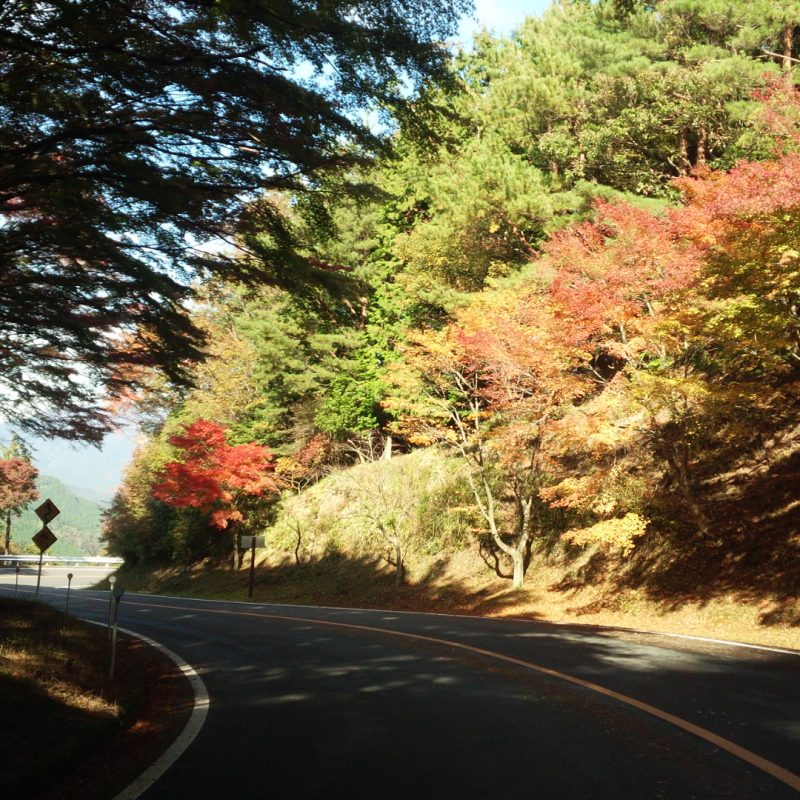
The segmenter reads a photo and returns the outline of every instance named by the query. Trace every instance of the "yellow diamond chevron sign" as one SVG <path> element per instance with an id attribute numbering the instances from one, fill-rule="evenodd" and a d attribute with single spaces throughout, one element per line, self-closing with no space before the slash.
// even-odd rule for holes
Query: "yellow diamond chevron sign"
<path id="1" fill-rule="evenodd" d="M 46 499 L 40 506 L 35 509 L 37 516 L 41 519 L 45 526 L 57 516 L 61 513 L 57 507 L 50 499 Z"/>
<path id="2" fill-rule="evenodd" d="M 43 553 L 57 541 L 57 538 L 45 524 L 42 528 L 32 539 L 39 549 Z"/>

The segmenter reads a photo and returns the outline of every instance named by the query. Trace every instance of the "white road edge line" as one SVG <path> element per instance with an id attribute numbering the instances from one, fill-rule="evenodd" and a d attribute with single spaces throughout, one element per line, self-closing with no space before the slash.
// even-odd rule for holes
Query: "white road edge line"
<path id="1" fill-rule="evenodd" d="M 787 785 L 796 791 L 800 791 L 800 776 L 744 747 L 709 730 L 654 706 L 587 680 L 527 661 L 453 640 L 386 628 L 379 628 L 359 624 L 267 613 L 260 606 L 251 606 L 249 610 L 208 609 L 206 613 L 272 619 L 295 624 L 300 623 L 342 629 L 349 629 L 433 643 L 473 653 L 508 663 L 564 681 L 632 707 L 681 729 L 745 762 Z M 191 607 L 172 606 L 173 609 L 192 611 Z"/>
<path id="2" fill-rule="evenodd" d="M 160 643 L 144 635 L 125 628 L 119 628 L 120 631 L 137 638 L 168 656 L 190 682 L 194 696 L 194 706 L 186 725 L 172 744 L 160 757 L 126 788 L 116 795 L 112 800 L 134 800 L 140 796 L 162 776 L 188 748 L 202 728 L 207 716 L 210 705 L 210 699 L 206 686 L 194 668 L 178 655 Z M 102 627 L 106 627 L 105 623 L 86 620 Z"/>
<path id="3" fill-rule="evenodd" d="M 430 642 L 474 653 L 516 665 L 584 688 L 638 709 L 698 737 L 759 769 L 794 789 L 800 792 L 800 776 L 723 737 L 674 715 L 631 697 L 614 691 L 600 685 L 539 665 L 492 651 L 455 641 L 426 635 L 350 623 L 265 613 L 264 606 L 276 607 L 276 604 L 259 604 L 243 601 L 217 601 L 194 598 L 154 595 L 137 595 L 144 598 L 151 597 L 186 601 L 199 600 L 203 602 L 249 606 L 249 611 L 227 611 L 220 609 L 209 609 L 210 613 L 260 617 L 295 623 L 302 622 L 336 628 L 346 628 Z M 182 750 L 148 783 L 136 794 L 121 793 L 112 800 L 134 800 L 172 764 L 199 732 L 199 726 Z M 335 607 L 287 606 L 296 608 L 329 610 L 346 610 Z M 153 642 L 156 647 L 162 649 L 174 659 L 180 658 L 157 643 Z M 643 633 L 650 633 L 633 629 L 607 628 L 611 630 L 624 630 Z M 150 642 L 145 636 L 126 630 L 126 632 Z M 665 634 L 680 638 L 703 638 L 672 634 Z M 725 644 L 748 646 L 741 643 L 720 641 Z M 172 751 L 171 747 L 151 770 Z M 346 609 L 356 611 L 377 611 L 374 609 Z M 448 615 L 442 614 L 438 616 L 464 617 L 468 615 Z M 180 611 L 193 609 L 172 606 Z M 800 655 L 797 651 L 785 651 L 792 655 Z M 423 612 L 384 612 L 410 614 Z M 759 649 L 774 649 L 750 645 Z M 521 623 L 527 620 L 516 619 Z M 140 778 L 148 774 L 149 769 Z M 105 623 L 93 622 L 100 625 Z"/>
<path id="4" fill-rule="evenodd" d="M 131 592 L 137 596 L 204 603 L 230 604 L 256 608 L 262 607 L 333 611 L 409 615 L 425 615 L 446 618 L 476 620 L 488 620 L 511 623 L 524 623 L 583 628 L 587 630 L 616 631 L 710 643 L 735 648 L 740 648 L 796 656 L 800 656 L 800 650 L 768 646 L 709 637 L 620 626 L 609 626 L 569 621 L 555 621 L 533 620 L 520 617 L 483 617 L 474 615 L 437 612 L 409 611 L 402 610 L 322 606 L 214 599 L 141 593 Z M 92 591 L 101 592 L 105 594 L 104 590 L 94 590 L 81 588 L 81 592 Z M 0 585 L 0 590 L 7 587 Z"/>

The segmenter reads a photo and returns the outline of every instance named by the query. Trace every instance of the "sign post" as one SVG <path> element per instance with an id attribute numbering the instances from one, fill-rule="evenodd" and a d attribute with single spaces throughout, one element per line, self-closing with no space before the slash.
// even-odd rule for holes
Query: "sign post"
<path id="1" fill-rule="evenodd" d="M 60 511 L 50 499 L 46 499 L 40 506 L 35 509 L 36 515 L 41 519 L 43 526 L 41 530 L 33 537 L 33 541 L 40 550 L 40 554 L 35 595 L 35 599 L 38 600 L 40 585 L 44 552 L 56 542 L 57 538 L 47 526 L 54 518 L 60 514 Z"/>
<path id="2" fill-rule="evenodd" d="M 240 546 L 244 549 L 251 549 L 251 556 L 249 574 L 248 598 L 253 598 L 254 581 L 255 551 L 257 547 L 264 547 L 265 541 L 265 536 L 250 536 L 242 535 L 240 538 Z"/>
<path id="3" fill-rule="evenodd" d="M 14 596 L 16 599 L 17 595 L 18 589 L 18 584 L 20 571 L 20 567 L 18 564 L 15 568 L 15 587 Z"/>

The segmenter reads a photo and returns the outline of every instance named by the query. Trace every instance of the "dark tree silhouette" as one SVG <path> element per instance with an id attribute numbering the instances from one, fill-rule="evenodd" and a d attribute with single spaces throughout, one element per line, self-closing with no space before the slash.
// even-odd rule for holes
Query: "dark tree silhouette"
<path id="1" fill-rule="evenodd" d="M 187 380 L 187 364 L 201 357 L 202 336 L 184 312 L 191 280 L 208 273 L 254 282 L 290 280 L 324 271 L 317 263 L 297 257 L 289 226 L 275 203 L 252 200 L 266 192 L 307 192 L 368 157 L 382 142 L 360 121 L 357 111 L 373 104 L 392 111 L 405 103 L 404 77 L 414 85 L 443 71 L 447 55 L 441 44 L 472 0 L 362 0 L 319 3 L 265 0 L 84 0 L 80 2 L 8 0 L 0 6 L 0 412 L 31 432 L 99 441 L 109 422 L 98 406 L 98 385 L 118 391 L 135 381 L 136 364 L 156 365 L 177 381 Z M 203 253 L 202 242 L 239 235 L 259 252 L 251 259 Z M 249 201 L 254 214 L 241 221 Z"/>

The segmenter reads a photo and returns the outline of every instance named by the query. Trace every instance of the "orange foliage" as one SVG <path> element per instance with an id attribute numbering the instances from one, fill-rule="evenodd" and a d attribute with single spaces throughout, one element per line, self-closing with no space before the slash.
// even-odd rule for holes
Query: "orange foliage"
<path id="1" fill-rule="evenodd" d="M 574 346 L 601 335 L 619 337 L 625 344 L 641 327 L 640 322 L 644 317 L 653 315 L 653 302 L 692 284 L 702 268 L 701 254 L 694 244 L 681 236 L 670 217 L 663 219 L 624 203 L 614 204 L 600 200 L 596 205 L 597 221 L 574 226 L 555 235 L 545 248 L 548 259 L 557 272 L 551 288 L 557 316 L 562 321 L 562 335 Z"/>

